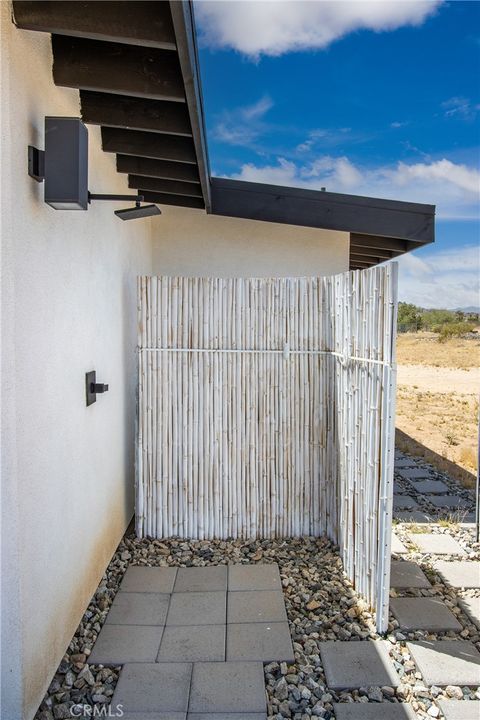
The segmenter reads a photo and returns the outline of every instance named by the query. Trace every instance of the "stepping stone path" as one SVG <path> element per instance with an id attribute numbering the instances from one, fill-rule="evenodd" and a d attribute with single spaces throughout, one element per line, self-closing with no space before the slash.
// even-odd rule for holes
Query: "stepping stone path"
<path id="1" fill-rule="evenodd" d="M 410 540 L 421 552 L 430 554 L 451 555 L 466 555 L 465 551 L 457 541 L 448 534 L 432 533 L 412 533 L 408 535 Z"/>
<path id="2" fill-rule="evenodd" d="M 121 704 L 126 715 L 141 720 L 145 717 L 192 720 L 202 718 L 266 720 L 266 707 L 263 662 L 295 662 L 279 572 L 277 565 L 215 566 L 180 568 L 129 567 L 89 658 L 90 664 L 123 665 L 111 705 Z"/>
<path id="3" fill-rule="evenodd" d="M 429 521 L 428 517 L 424 519 L 414 515 L 416 508 L 427 516 L 433 513 L 434 517 L 447 517 L 455 511 L 465 513 L 474 510 L 474 494 L 464 488 L 456 481 L 444 473 L 437 472 L 433 467 L 420 460 L 416 460 L 401 452 L 395 454 L 394 516 L 402 521 L 421 522 Z M 410 496 L 410 501 L 401 502 L 400 496 Z M 412 514 L 411 521 L 406 515 L 405 510 L 410 510 Z M 416 505 L 410 505 L 413 500 Z M 408 507 L 404 502 L 409 502 Z"/>

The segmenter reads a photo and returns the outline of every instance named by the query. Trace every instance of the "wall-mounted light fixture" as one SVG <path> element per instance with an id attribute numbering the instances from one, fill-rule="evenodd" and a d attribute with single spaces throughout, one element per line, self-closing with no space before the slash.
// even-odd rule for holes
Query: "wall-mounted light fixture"
<path id="1" fill-rule="evenodd" d="M 72 210 L 87 210 L 89 202 L 99 200 L 116 201 L 135 200 L 134 207 L 115 211 L 116 216 L 123 220 L 135 219 L 161 214 L 161 210 L 154 204 L 140 205 L 145 201 L 142 195 L 91 194 L 88 190 L 88 130 L 79 118 L 59 117 L 45 117 L 45 151 L 28 145 L 28 174 L 38 182 L 45 182 L 44 193 L 44 201 L 55 209 Z"/>

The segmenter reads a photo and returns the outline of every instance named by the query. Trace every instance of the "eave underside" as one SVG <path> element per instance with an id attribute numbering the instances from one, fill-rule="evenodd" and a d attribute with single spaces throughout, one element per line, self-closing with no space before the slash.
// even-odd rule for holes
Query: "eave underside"
<path id="1" fill-rule="evenodd" d="M 117 171 L 126 174 L 128 187 L 141 192 L 147 202 L 200 209 L 213 214 L 348 232 L 350 236 L 349 269 L 364 269 L 434 241 L 434 206 L 237 181 L 210 177 L 192 5 L 188 0 L 151 2 L 126 0 L 77 2 L 58 0 L 54 2 L 13 0 L 14 20 L 18 28 L 50 33 L 52 37 L 53 79 L 57 86 L 78 88 L 82 118 L 85 123 L 101 126 L 102 150 L 115 154 Z"/>

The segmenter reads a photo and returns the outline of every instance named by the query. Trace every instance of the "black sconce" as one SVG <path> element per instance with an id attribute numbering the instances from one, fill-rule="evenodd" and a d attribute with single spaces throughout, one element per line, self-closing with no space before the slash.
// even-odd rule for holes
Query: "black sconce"
<path id="1" fill-rule="evenodd" d="M 96 398 L 97 394 L 106 393 L 109 389 L 108 384 L 100 383 L 96 383 L 96 371 L 91 371 L 86 373 L 86 405 L 89 406 L 96 402 Z"/>
<path id="2" fill-rule="evenodd" d="M 72 210 L 87 210 L 89 202 L 97 200 L 117 201 L 135 200 L 135 207 L 115 211 L 115 214 L 123 220 L 147 217 L 161 214 L 161 210 L 154 204 L 142 205 L 144 198 L 141 194 L 133 195 L 92 194 L 88 190 L 88 130 L 80 119 L 65 117 L 45 117 L 45 151 L 28 145 L 28 174 L 38 182 L 45 181 L 44 201 L 55 209 Z"/>

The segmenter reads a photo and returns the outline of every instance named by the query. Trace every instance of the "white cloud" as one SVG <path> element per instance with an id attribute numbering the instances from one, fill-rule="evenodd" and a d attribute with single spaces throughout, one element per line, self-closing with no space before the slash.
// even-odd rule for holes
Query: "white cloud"
<path id="1" fill-rule="evenodd" d="M 393 129 L 398 129 L 404 127 L 409 123 L 406 122 L 395 121 L 391 123 L 390 126 Z"/>
<path id="2" fill-rule="evenodd" d="M 213 134 L 216 139 L 229 144 L 247 146 L 252 144 L 265 130 L 264 117 L 274 104 L 271 98 L 265 95 L 256 102 L 250 105 L 237 108 L 231 111 L 224 111 L 218 121 L 214 128 Z"/>
<path id="3" fill-rule="evenodd" d="M 317 189 L 324 187 L 329 191 L 433 204 L 437 206 L 437 217 L 442 218 L 460 219 L 477 218 L 479 214 L 480 172 L 473 167 L 454 163 L 447 159 L 409 164 L 402 162 L 390 166 L 364 167 L 353 163 L 346 157 L 335 157 L 324 155 L 302 164 L 278 157 L 276 165 L 259 166 L 249 163 L 242 166 L 241 171 L 232 177 L 243 180 Z"/>
<path id="4" fill-rule="evenodd" d="M 377 32 L 394 30 L 405 25 L 417 26 L 422 24 L 426 18 L 434 14 L 442 0 L 347 0 L 340 2 L 333 0 L 314 1 L 290 0 L 279 2 L 275 0 L 225 0 L 221 1 L 196 0 L 195 7 L 197 21 L 200 31 L 200 39 L 203 44 L 213 48 L 229 47 L 256 60 L 262 55 L 278 56 L 288 52 L 321 49 L 349 33 L 364 29 Z"/>
<path id="5" fill-rule="evenodd" d="M 445 117 L 450 117 L 459 116 L 468 121 L 473 121 L 480 109 L 480 104 L 475 104 L 465 97 L 453 97 L 441 103 L 444 110 Z"/>
<path id="6" fill-rule="evenodd" d="M 480 289 L 479 285 L 480 271 L 480 253 L 477 246 L 467 245 L 458 248 L 436 251 L 434 248 L 420 257 L 410 253 L 399 257 L 399 299 L 408 302 L 427 308 L 444 308 L 451 309 L 480 305 Z"/>

